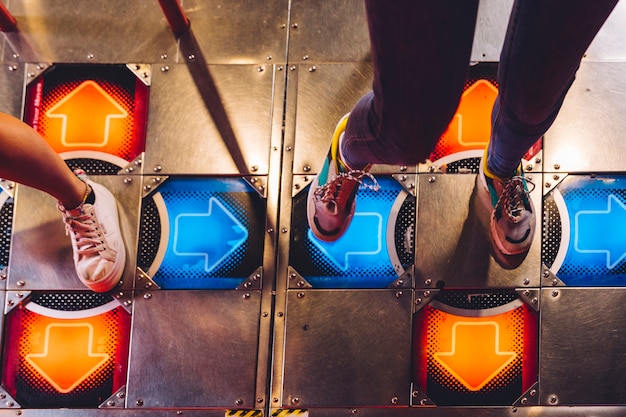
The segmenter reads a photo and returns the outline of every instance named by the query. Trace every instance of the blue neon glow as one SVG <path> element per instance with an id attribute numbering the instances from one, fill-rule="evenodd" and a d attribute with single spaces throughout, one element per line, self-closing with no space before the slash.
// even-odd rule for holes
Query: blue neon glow
<path id="1" fill-rule="evenodd" d="M 249 228 L 252 217 L 251 198 L 257 198 L 256 192 L 241 179 L 227 178 L 203 178 L 171 177 L 159 187 L 158 191 L 165 205 L 164 213 L 168 219 L 161 226 L 170 233 L 163 237 L 167 239 L 162 259 L 152 279 L 163 289 L 234 289 L 246 279 L 249 273 L 257 267 L 256 263 L 242 268 L 242 263 L 247 259 L 251 236 Z"/>
<path id="2" fill-rule="evenodd" d="M 557 277 L 569 286 L 626 286 L 626 176 L 601 176 L 593 177 L 572 175 L 565 179 L 555 190 L 555 200 L 559 205 L 559 212 L 562 223 L 561 244 L 557 257 L 557 263 L 553 267 Z"/>
<path id="3" fill-rule="evenodd" d="M 208 213 L 181 213 L 176 216 L 173 234 L 173 250 L 176 255 L 183 257 L 191 257 L 190 264 L 195 259 L 197 263 L 201 263 L 205 272 L 209 273 L 219 264 L 245 242 L 248 237 L 248 233 L 240 222 L 230 213 L 228 209 L 215 198 L 210 197 L 208 207 Z M 190 263 L 184 266 L 189 267 Z M 200 233 L 197 231 L 205 231 Z"/>
<path id="4" fill-rule="evenodd" d="M 623 229 L 614 225 L 626 225 L 626 206 L 613 194 L 609 194 L 607 204 L 607 209 L 603 210 L 581 210 L 577 212 L 575 216 L 574 237 L 574 244 L 575 250 L 581 253 L 601 253 L 606 255 L 606 266 L 608 270 L 612 269 L 622 261 L 626 255 L 626 240 Z"/>
<path id="5" fill-rule="evenodd" d="M 345 272 L 352 266 L 358 265 L 359 263 L 371 261 L 371 256 L 375 256 L 381 253 L 383 246 L 382 242 L 383 240 L 382 229 L 383 219 L 380 213 L 370 212 L 360 212 L 355 214 L 350 225 L 344 234 L 336 242 L 325 242 L 321 241 L 315 237 L 310 229 L 308 232 L 309 238 L 328 258 L 339 269 Z M 367 230 L 367 234 L 362 232 Z"/>
<path id="6" fill-rule="evenodd" d="M 311 269 L 300 269 L 296 260 L 292 264 L 314 288 L 387 288 L 398 276 L 391 261 L 388 245 L 394 245 L 393 232 L 388 236 L 394 225 L 388 225 L 391 212 L 398 197 L 403 191 L 402 186 L 391 177 L 378 177 L 380 191 L 374 191 L 363 187 L 358 190 L 356 197 L 356 207 L 353 219 L 343 235 L 336 242 L 327 242 L 319 240 L 314 236 L 310 229 L 306 231 L 306 245 L 312 266 Z"/>

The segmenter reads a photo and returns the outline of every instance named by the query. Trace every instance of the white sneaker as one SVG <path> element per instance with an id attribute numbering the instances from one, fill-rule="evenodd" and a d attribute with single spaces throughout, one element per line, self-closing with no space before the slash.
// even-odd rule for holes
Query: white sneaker
<path id="1" fill-rule="evenodd" d="M 102 185 L 87 179 L 83 180 L 92 188 L 96 197 L 94 204 L 85 203 L 74 209 L 67 210 L 59 203 L 58 208 L 62 212 L 67 234 L 71 237 L 74 263 L 78 277 L 90 290 L 97 292 L 106 292 L 112 290 L 119 282 L 124 271 L 126 256 L 126 252 L 120 231 L 116 201 L 113 195 Z"/>

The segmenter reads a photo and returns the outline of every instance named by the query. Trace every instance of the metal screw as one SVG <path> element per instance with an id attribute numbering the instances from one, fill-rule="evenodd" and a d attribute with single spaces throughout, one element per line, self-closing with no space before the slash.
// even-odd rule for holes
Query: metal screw
<path id="1" fill-rule="evenodd" d="M 560 165 L 561 164 L 554 164 L 554 169 L 560 170 L 559 169 L 561 168 Z"/>

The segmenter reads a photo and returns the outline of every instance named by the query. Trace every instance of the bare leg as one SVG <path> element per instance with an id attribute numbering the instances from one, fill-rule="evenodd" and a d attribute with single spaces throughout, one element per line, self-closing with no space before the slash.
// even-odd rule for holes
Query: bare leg
<path id="1" fill-rule="evenodd" d="M 65 207 L 76 207 L 81 204 L 86 190 L 86 184 L 77 177 L 39 134 L 29 126 L 21 121 L 9 115 L 0 113 L 0 177 L 44 191 L 57 199 Z"/>

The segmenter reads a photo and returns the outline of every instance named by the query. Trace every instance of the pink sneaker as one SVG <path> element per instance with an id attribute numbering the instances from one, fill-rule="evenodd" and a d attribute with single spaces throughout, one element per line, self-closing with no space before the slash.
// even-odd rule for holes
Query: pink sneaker
<path id="1" fill-rule="evenodd" d="M 97 292 L 106 292 L 112 290 L 120 281 L 124 271 L 126 257 L 126 253 L 120 230 L 116 201 L 113 195 L 104 186 L 81 177 L 93 191 L 96 197 L 94 204 L 84 203 L 74 209 L 67 209 L 59 203 L 58 207 L 62 214 L 66 229 L 66 234 L 70 236 L 73 250 L 73 258 L 78 277 L 90 290 Z"/>

